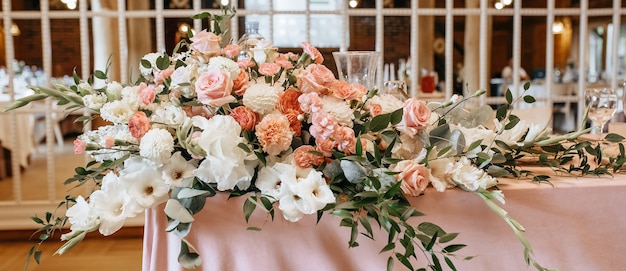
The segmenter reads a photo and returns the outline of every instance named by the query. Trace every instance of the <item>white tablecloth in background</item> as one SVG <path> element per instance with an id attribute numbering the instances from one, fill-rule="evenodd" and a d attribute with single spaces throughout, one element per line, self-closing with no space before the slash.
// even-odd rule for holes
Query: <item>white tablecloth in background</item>
<path id="1" fill-rule="evenodd" d="M 12 153 L 12 159 L 19 159 L 20 166 L 24 167 L 28 167 L 28 158 L 34 149 L 33 132 L 33 118 L 32 114 L 16 114 L 16 124 L 17 130 L 14 131 L 11 126 L 12 112 L 3 112 L 5 107 L 11 104 L 9 101 L 9 95 L 5 94 L 0 94 L 0 136 L 1 146 L 11 151 Z M 17 146 L 13 144 L 12 134 L 15 133 L 17 142 Z"/>
<path id="2" fill-rule="evenodd" d="M 507 179 L 501 181 L 500 187 L 504 192 L 506 199 L 505 209 L 527 229 L 526 236 L 533 247 L 537 259 L 545 266 L 570 271 L 613 270 L 623 270 L 626 265 L 626 216 L 623 211 L 626 201 L 626 176 L 617 175 L 615 179 L 583 178 L 557 178 L 553 180 L 554 186 Z M 261 231 L 246 231 L 247 226 L 258 226 L 265 217 L 259 212 L 254 216 L 252 225 L 246 224 L 242 212 L 243 197 L 227 200 L 225 196 L 221 195 L 208 200 L 202 212 L 197 216 L 188 239 L 199 250 L 204 262 L 203 270 L 297 270 L 301 271 L 334 270 L 386 270 L 387 255 L 378 253 L 385 244 L 386 234 L 378 233 L 376 243 L 360 235 L 358 248 L 348 249 L 349 229 L 339 227 L 339 219 L 326 215 L 317 226 L 314 216 L 309 216 L 296 223 L 285 222 L 278 213 L 275 222 L 268 222 Z M 455 189 L 441 193 L 428 189 L 425 196 L 409 199 L 414 207 L 428 215 L 422 219 L 439 224 L 445 231 L 461 233 L 455 242 L 469 245 L 457 253 L 463 256 L 477 256 L 469 261 L 455 260 L 457 270 L 512 271 L 535 270 L 525 265 L 522 247 L 511 230 L 500 218 L 491 212 L 478 196 Z M 164 232 L 167 224 L 163 210 L 147 210 L 144 243 L 143 271 L 171 271 L 182 270 L 177 262 L 180 241 L 175 235 Z M 404 270 L 401 264 L 396 262 L 395 270 Z"/>

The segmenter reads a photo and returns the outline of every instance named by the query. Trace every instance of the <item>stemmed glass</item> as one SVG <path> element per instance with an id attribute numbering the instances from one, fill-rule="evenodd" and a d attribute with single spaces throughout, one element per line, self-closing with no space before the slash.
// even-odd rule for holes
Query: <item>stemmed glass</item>
<path id="1" fill-rule="evenodd" d="M 585 93 L 586 105 L 588 109 L 588 118 L 595 124 L 595 131 L 599 133 L 599 139 L 601 139 L 604 127 L 609 120 L 613 117 L 618 101 L 617 92 L 612 88 L 588 88 Z"/>

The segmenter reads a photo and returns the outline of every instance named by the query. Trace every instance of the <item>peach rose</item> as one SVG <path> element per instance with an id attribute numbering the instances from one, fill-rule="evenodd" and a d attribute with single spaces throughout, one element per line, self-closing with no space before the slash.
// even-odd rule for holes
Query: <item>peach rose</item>
<path id="1" fill-rule="evenodd" d="M 370 113 L 371 116 L 374 117 L 378 116 L 378 115 L 382 114 L 383 110 L 381 105 L 376 103 L 370 103 L 372 102 L 368 103 L 368 109 Z"/>
<path id="2" fill-rule="evenodd" d="M 86 148 L 86 142 L 77 138 L 73 142 L 73 149 L 75 154 L 81 154 L 85 152 Z"/>
<path id="3" fill-rule="evenodd" d="M 160 85 L 161 84 L 168 78 L 173 74 L 174 70 L 173 68 L 168 68 L 165 70 L 161 71 L 157 71 L 155 75 L 155 83 Z"/>
<path id="4" fill-rule="evenodd" d="M 259 70 L 258 70 L 261 75 L 268 76 L 274 76 L 280 72 L 281 68 L 281 66 L 275 63 L 264 63 L 259 66 Z"/>
<path id="5" fill-rule="evenodd" d="M 191 38 L 192 43 L 190 46 L 191 49 L 202 54 L 209 55 L 216 55 L 220 54 L 221 50 L 220 44 L 221 42 L 221 37 L 216 35 L 211 32 L 207 32 L 206 30 L 202 30 L 202 31 L 198 33 Z"/>
<path id="6" fill-rule="evenodd" d="M 289 59 L 288 55 L 284 54 L 280 54 L 279 57 L 278 55 L 274 61 L 274 62 L 279 65 L 283 68 L 285 69 L 289 69 L 293 68 L 293 64 L 292 63 Z"/>
<path id="7" fill-rule="evenodd" d="M 238 77 L 233 80 L 233 92 L 237 95 L 241 97 L 245 94 L 245 92 L 249 86 L 248 81 L 249 83 L 249 76 L 247 72 L 243 70 L 240 70 L 238 76 Z"/>
<path id="8" fill-rule="evenodd" d="M 263 150 L 264 151 L 271 155 L 277 155 L 289 148 L 293 137 L 293 133 L 290 129 L 290 123 L 284 115 L 275 113 L 273 114 L 266 115 L 256 127 L 255 135 L 256 135 Z"/>
<path id="9" fill-rule="evenodd" d="M 230 114 L 239 124 L 242 128 L 244 130 L 252 131 L 259 119 L 259 115 L 255 112 L 248 108 L 244 106 L 240 106 L 233 109 Z"/>
<path id="10" fill-rule="evenodd" d="M 230 73 L 220 70 L 210 70 L 201 74 L 195 83 L 195 88 L 199 101 L 204 104 L 212 106 L 220 106 L 234 101 L 235 97 L 231 95 L 233 86 L 233 82 L 230 77 Z"/>
<path id="11" fill-rule="evenodd" d="M 325 157 L 330 157 L 332 156 L 335 145 L 335 144 L 334 140 L 328 139 L 316 138 L 315 140 L 316 146 L 316 150 L 320 152 Z"/>
<path id="12" fill-rule="evenodd" d="M 333 114 L 323 113 L 317 113 L 313 115 L 312 120 L 312 124 L 309 131 L 313 137 L 318 138 L 327 139 L 334 134 L 336 128 L 339 126 L 336 119 Z"/>
<path id="13" fill-rule="evenodd" d="M 350 84 L 345 81 L 340 80 L 336 80 L 331 86 L 331 91 L 334 96 L 340 99 L 347 100 L 361 100 L 362 97 L 367 94 L 367 90 L 364 85 L 356 84 Z"/>
<path id="14" fill-rule="evenodd" d="M 136 111 L 130 118 L 128 123 L 128 127 L 132 136 L 135 138 L 140 139 L 151 129 L 151 126 L 149 120 L 146 115 L 143 111 Z"/>
<path id="15" fill-rule="evenodd" d="M 394 171 L 399 171 L 400 173 L 396 175 L 397 179 L 401 182 L 400 187 L 404 194 L 408 194 L 412 196 L 419 196 L 426 188 L 430 182 L 429 178 L 430 174 L 429 169 L 423 165 L 417 163 L 411 160 L 403 160 L 396 165 Z"/>
<path id="16" fill-rule="evenodd" d="M 298 100 L 299 96 L 300 98 L 301 93 L 292 88 L 290 88 L 282 92 L 279 96 L 279 100 L 277 106 L 278 110 L 283 114 L 289 111 L 293 110 L 299 112 L 299 113 L 303 113 L 301 109 Z"/>
<path id="17" fill-rule="evenodd" d="M 412 137 L 417 134 L 419 130 L 423 129 L 427 127 L 429 123 L 431 112 L 424 101 L 418 100 L 414 98 L 410 98 L 404 102 L 403 107 L 403 117 L 401 121 L 397 126 L 400 131 L 403 132 Z"/>
<path id="18" fill-rule="evenodd" d="M 319 96 L 318 93 L 312 92 L 311 93 L 307 93 L 303 94 L 298 97 L 298 101 L 300 105 L 300 110 L 305 113 L 310 114 L 319 112 L 323 108 L 323 104 L 322 100 Z"/>
<path id="19" fill-rule="evenodd" d="M 146 84 L 142 82 L 138 87 L 136 91 L 140 98 L 142 105 L 146 106 L 147 105 L 151 104 L 154 100 L 156 93 L 154 86 L 150 85 L 146 85 Z"/>
<path id="20" fill-rule="evenodd" d="M 333 135 L 338 150 L 346 153 L 353 154 L 356 152 L 356 139 L 354 131 L 350 127 L 340 126 L 335 131 Z"/>
<path id="21" fill-rule="evenodd" d="M 223 50 L 224 55 L 233 58 L 237 56 L 240 50 L 240 47 L 236 44 L 228 44 Z"/>
<path id="22" fill-rule="evenodd" d="M 324 60 L 323 56 L 322 55 L 319 50 L 310 44 L 305 42 L 302 42 L 303 51 L 309 55 L 310 55 L 312 60 L 314 60 L 314 63 L 318 64 L 322 64 Z"/>
<path id="23" fill-rule="evenodd" d="M 294 161 L 296 165 L 302 168 L 309 168 L 312 166 L 317 166 L 321 165 L 324 161 L 324 157 L 319 155 L 315 153 L 315 147 L 308 145 L 302 145 L 294 150 Z"/>
<path id="24" fill-rule="evenodd" d="M 300 91 L 304 93 L 315 92 L 322 94 L 326 93 L 331 84 L 336 80 L 333 73 L 326 67 L 322 65 L 315 64 L 311 64 L 304 70 L 299 73 L 296 77 L 296 85 Z"/>

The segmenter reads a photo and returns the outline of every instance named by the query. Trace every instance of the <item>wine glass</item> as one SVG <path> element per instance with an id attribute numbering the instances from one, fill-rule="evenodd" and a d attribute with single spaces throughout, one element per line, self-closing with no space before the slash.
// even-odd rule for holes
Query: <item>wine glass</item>
<path id="1" fill-rule="evenodd" d="M 588 109 L 588 118 L 592 121 L 595 126 L 595 130 L 599 135 L 599 139 L 601 139 L 604 127 L 608 121 L 612 118 L 618 103 L 618 98 L 615 89 L 611 88 L 587 88 L 585 96 L 586 105 Z"/>
<path id="2" fill-rule="evenodd" d="M 399 100 L 404 101 L 409 98 L 410 98 L 410 96 L 407 90 L 407 86 L 405 81 L 399 80 L 391 80 L 393 81 L 388 81 L 384 83 L 384 87 L 380 93 L 382 95 L 391 95 L 399 99 Z"/>

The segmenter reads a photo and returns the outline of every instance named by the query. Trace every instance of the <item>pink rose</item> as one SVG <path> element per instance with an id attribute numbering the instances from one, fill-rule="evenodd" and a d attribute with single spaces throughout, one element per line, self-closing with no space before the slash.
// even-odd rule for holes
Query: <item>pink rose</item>
<path id="1" fill-rule="evenodd" d="M 335 131 L 333 135 L 338 150 L 350 154 L 354 154 L 356 151 L 356 139 L 354 131 L 350 127 L 340 126 Z"/>
<path id="2" fill-rule="evenodd" d="M 201 74 L 195 83 L 195 88 L 199 101 L 204 104 L 212 106 L 220 106 L 234 101 L 235 97 L 231 95 L 233 86 L 233 82 L 230 77 L 230 73 L 219 70 L 211 70 Z"/>
<path id="3" fill-rule="evenodd" d="M 427 127 L 429 123 L 431 112 L 424 101 L 418 100 L 414 98 L 410 98 L 404 102 L 403 107 L 403 117 L 397 128 L 401 131 L 412 137 L 417 134 L 419 130 L 423 129 Z"/>
<path id="4" fill-rule="evenodd" d="M 209 108 L 205 106 L 184 106 L 183 109 L 187 116 L 191 118 L 191 117 L 196 116 L 201 116 L 206 118 L 210 118 L 214 115 L 210 108 Z"/>
<path id="5" fill-rule="evenodd" d="M 313 137 L 318 138 L 327 139 L 334 134 L 336 128 L 339 126 L 336 119 L 333 114 L 323 113 L 317 113 L 313 115 L 312 120 L 312 124 L 309 131 Z"/>
<path id="6" fill-rule="evenodd" d="M 249 83 L 249 76 L 247 72 L 243 70 L 240 69 L 238 76 L 238 77 L 233 80 L 233 92 L 237 95 L 241 97 L 244 95 L 249 86 L 248 81 Z"/>
<path id="7" fill-rule="evenodd" d="M 271 155 L 277 155 L 289 148 L 293 137 L 293 132 L 291 131 L 289 122 L 285 116 L 281 114 L 269 114 L 263 118 L 261 122 L 256 127 L 255 134 L 263 150 L 264 151 Z"/>
<path id="8" fill-rule="evenodd" d="M 322 55 L 319 50 L 310 44 L 305 42 L 302 42 L 303 51 L 309 55 L 310 55 L 312 60 L 314 60 L 314 63 L 318 64 L 322 64 L 324 60 L 323 56 Z"/>
<path id="9" fill-rule="evenodd" d="M 233 58 L 237 56 L 240 50 L 240 48 L 238 45 L 234 44 L 228 44 L 223 50 L 224 55 Z"/>
<path id="10" fill-rule="evenodd" d="M 294 155 L 294 161 L 297 166 L 301 168 L 310 168 L 312 165 L 317 166 L 321 165 L 324 161 L 324 157 L 320 155 L 315 153 L 315 147 L 308 145 L 302 145 L 294 150 L 293 157 Z"/>
<path id="11" fill-rule="evenodd" d="M 325 157 L 330 157 L 333 155 L 333 151 L 335 146 L 335 142 L 333 140 L 329 139 L 316 138 L 315 140 L 316 144 L 316 150 L 320 152 Z"/>
<path id="12" fill-rule="evenodd" d="M 430 182 L 429 177 L 430 176 L 429 169 L 422 165 L 410 160 L 403 160 L 396 165 L 394 171 L 399 171 L 400 173 L 396 175 L 397 179 L 401 182 L 400 187 L 404 194 L 408 194 L 412 196 L 419 196 L 426 188 Z"/>
<path id="13" fill-rule="evenodd" d="M 323 108 L 323 104 L 322 100 L 319 96 L 318 93 L 312 92 L 310 93 L 305 93 L 301 95 L 298 97 L 298 101 L 300 105 L 300 110 L 301 108 L 302 112 L 310 114 L 318 112 Z"/>
<path id="14" fill-rule="evenodd" d="M 190 46 L 191 49 L 202 54 L 211 55 L 216 55 L 220 54 L 221 50 L 220 44 L 221 42 L 221 37 L 216 35 L 211 32 L 207 32 L 206 30 L 202 30 L 202 31 L 198 33 L 191 38 L 192 43 Z"/>
<path id="15" fill-rule="evenodd" d="M 146 115 L 143 111 L 137 111 L 134 115 L 130 117 L 128 125 L 131 134 L 134 138 L 141 139 L 151 128 L 151 126 L 149 120 Z"/>
<path id="16" fill-rule="evenodd" d="M 296 84 L 300 91 L 304 93 L 315 92 L 323 94 L 326 93 L 331 84 L 336 80 L 333 73 L 326 67 L 322 65 L 315 64 L 311 64 L 304 70 L 297 75 L 296 78 L 297 79 Z"/>
<path id="17" fill-rule="evenodd" d="M 75 154 L 80 154 L 84 153 L 86 149 L 86 145 L 87 145 L 85 141 L 79 139 L 75 139 L 73 142 L 73 149 Z"/>
<path id="18" fill-rule="evenodd" d="M 259 119 L 259 115 L 255 112 L 248 108 L 244 106 L 240 106 L 233 109 L 230 114 L 239 124 L 242 128 L 244 130 L 252 131 L 256 124 Z"/>
<path id="19" fill-rule="evenodd" d="M 367 94 L 367 90 L 364 85 L 356 84 L 350 84 L 345 81 L 340 80 L 336 80 L 331 86 L 331 91 L 334 96 L 340 99 L 347 100 L 360 100 L 363 96 Z"/>
<path id="20" fill-rule="evenodd" d="M 281 66 L 275 63 L 264 63 L 259 66 L 259 70 L 258 70 L 261 75 L 268 76 L 274 76 L 281 70 Z"/>
<path id="21" fill-rule="evenodd" d="M 154 100 L 156 93 L 154 86 L 150 85 L 146 85 L 146 84 L 142 82 L 139 86 L 137 90 L 137 92 L 143 105 L 145 106 L 151 104 Z"/>

